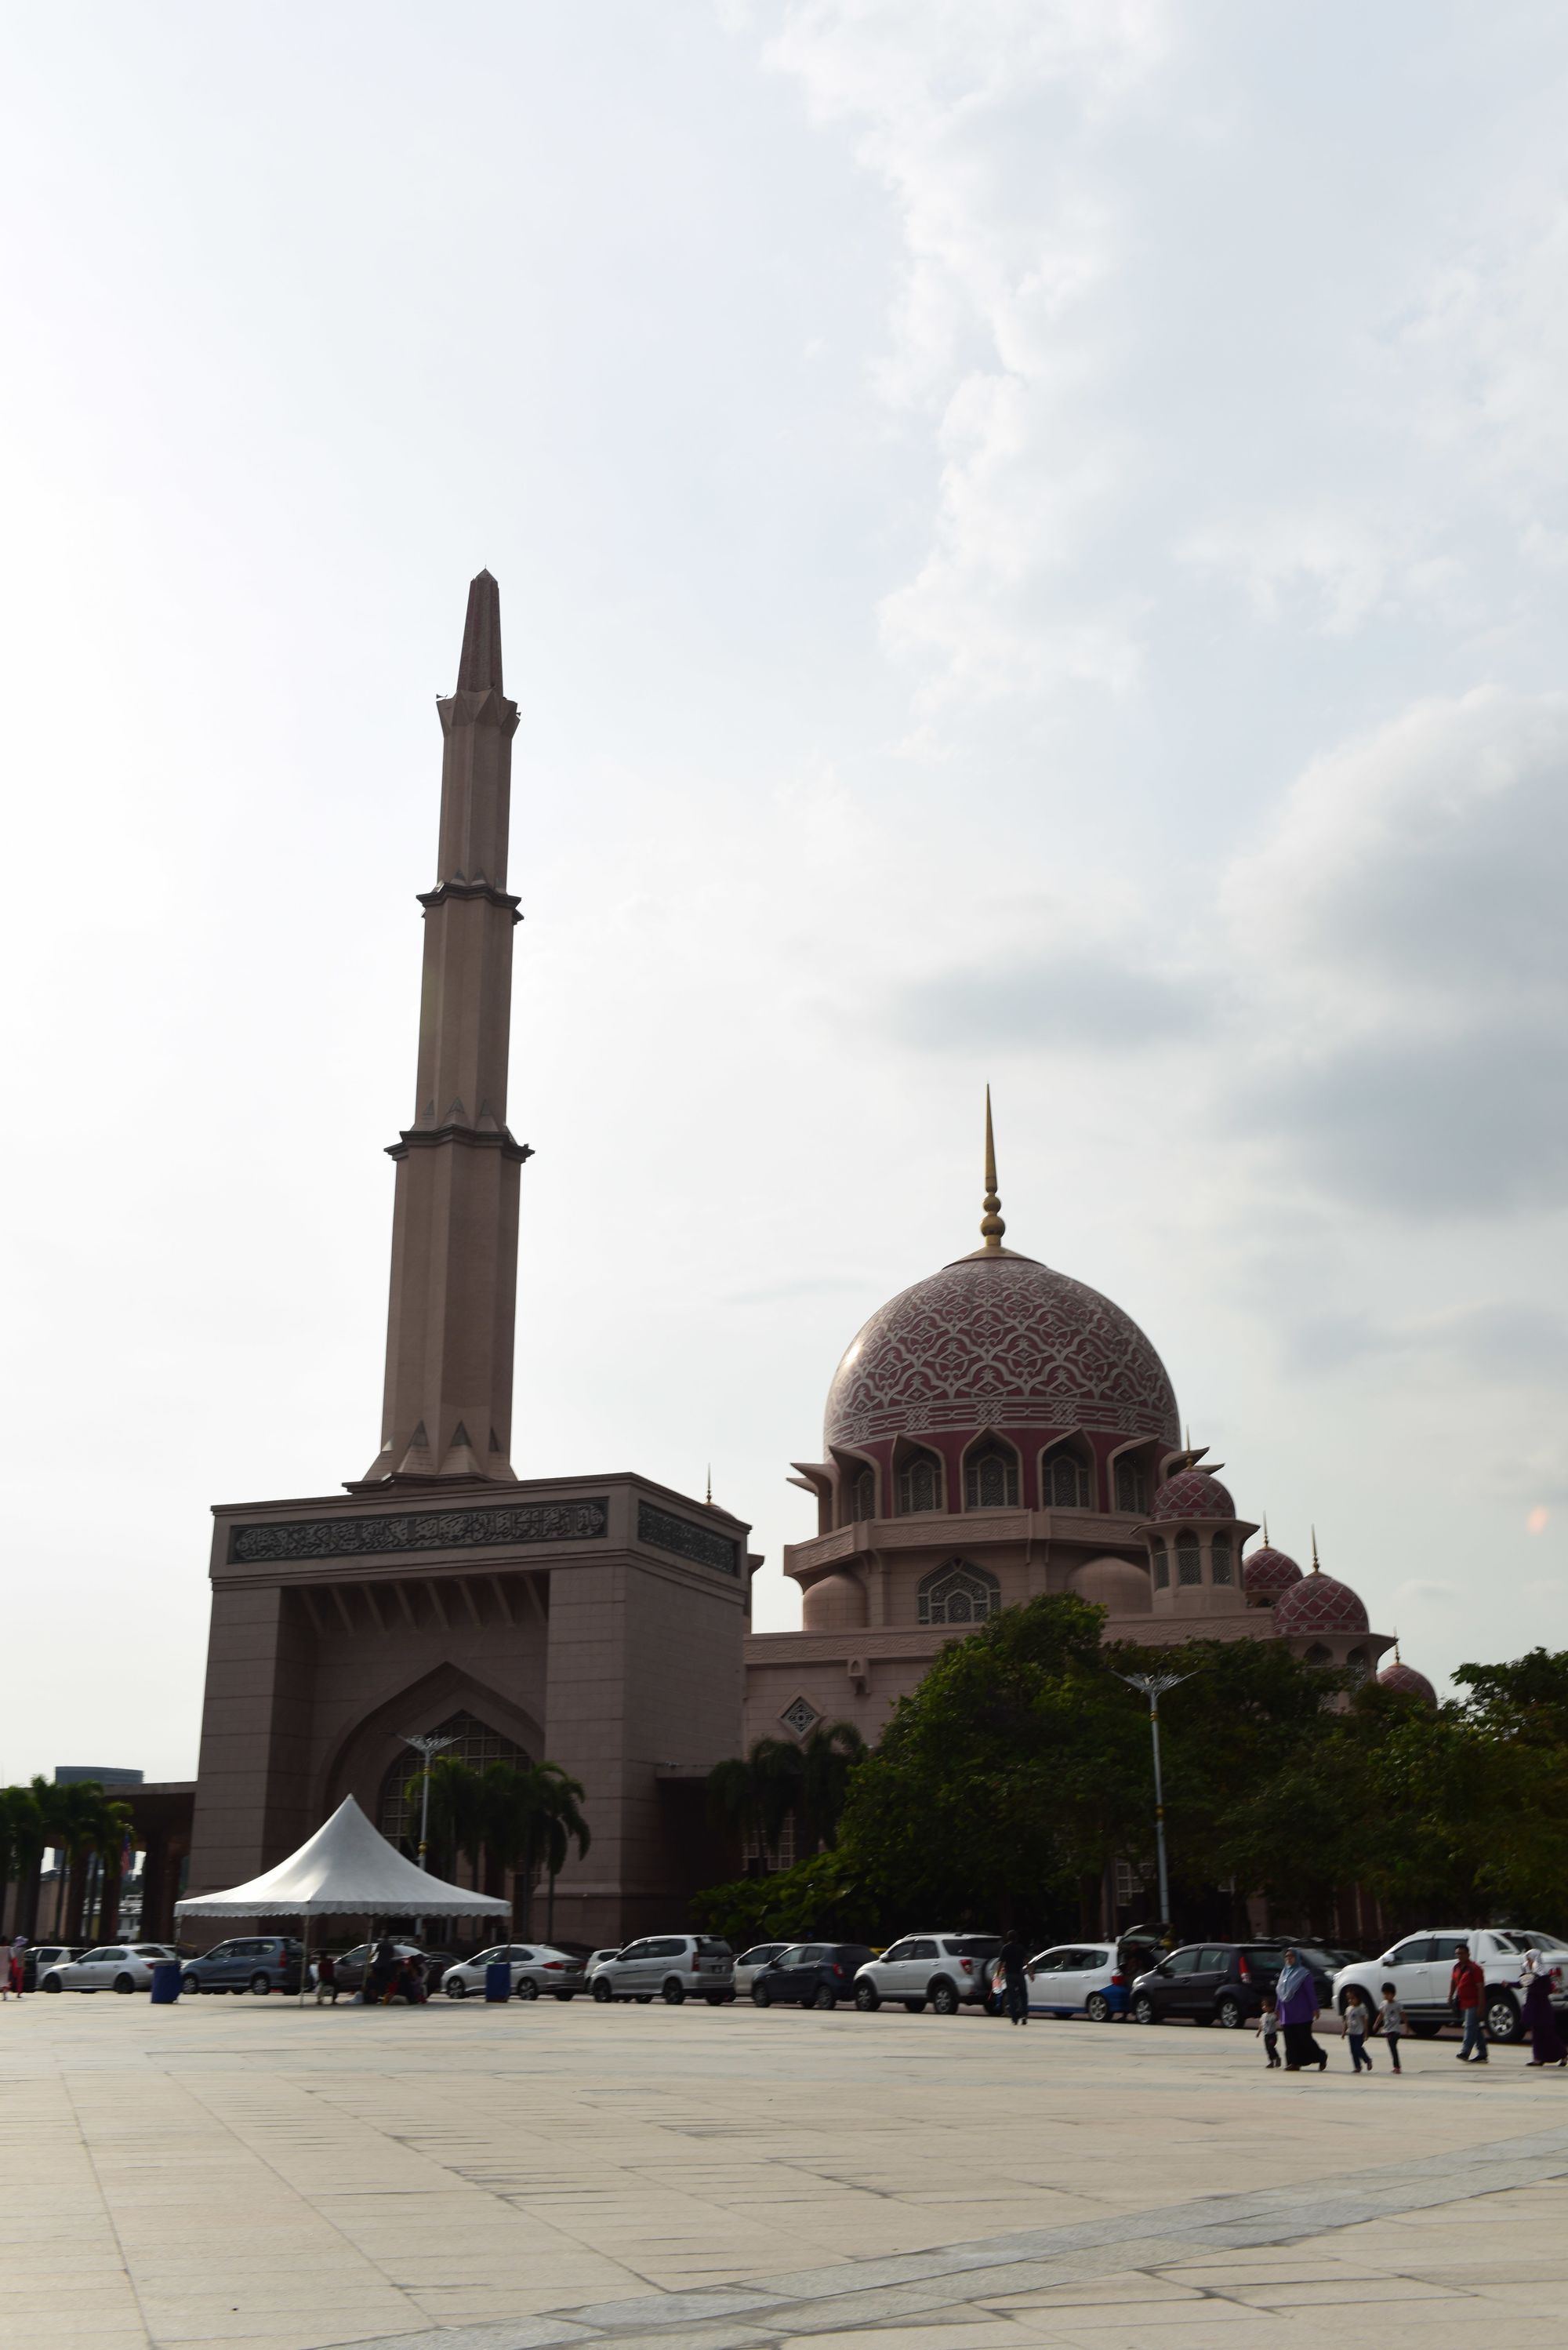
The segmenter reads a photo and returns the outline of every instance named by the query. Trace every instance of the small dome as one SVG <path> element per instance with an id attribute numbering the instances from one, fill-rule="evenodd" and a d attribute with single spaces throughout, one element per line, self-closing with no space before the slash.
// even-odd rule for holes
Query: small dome
<path id="1" fill-rule="evenodd" d="M 1376 1676 L 1379 1686 L 1422 1701 L 1436 1708 L 1438 1702 L 1435 1688 L 1423 1673 L 1397 1659 Z"/>
<path id="2" fill-rule="evenodd" d="M 1106 1607 L 1113 1616 L 1149 1613 L 1153 1603 L 1147 1571 L 1125 1559 L 1108 1555 L 1087 1562 L 1074 1570 L 1069 1579 L 1072 1594 L 1089 1603 Z"/>
<path id="3" fill-rule="evenodd" d="M 1298 1564 L 1281 1550 L 1266 1544 L 1245 1556 L 1243 1563 L 1243 1585 L 1249 1599 L 1274 1597 L 1303 1580 L 1303 1572 Z"/>
<path id="4" fill-rule="evenodd" d="M 1320 1632 L 1363 1633 L 1369 1628 L 1366 1609 L 1355 1592 L 1335 1579 L 1316 1570 L 1288 1588 L 1273 1606 L 1274 1632 L 1287 1636 L 1303 1636 Z"/>
<path id="5" fill-rule="evenodd" d="M 1183 1519 L 1234 1519 L 1236 1513 L 1231 1493 L 1213 1475 L 1199 1468 L 1185 1468 L 1167 1479 L 1157 1490 L 1149 1513 L 1149 1520 L 1158 1522 Z"/>
<path id="6" fill-rule="evenodd" d="M 803 1599 L 803 1628 L 808 1631 L 836 1631 L 866 1627 L 868 1620 L 867 1595 L 862 1584 L 851 1575 L 840 1572 L 824 1576 L 805 1589 Z"/>

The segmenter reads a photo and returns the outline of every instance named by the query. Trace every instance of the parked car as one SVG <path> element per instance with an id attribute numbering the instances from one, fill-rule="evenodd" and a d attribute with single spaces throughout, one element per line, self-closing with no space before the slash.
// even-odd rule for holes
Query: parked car
<path id="1" fill-rule="evenodd" d="M 264 1995 L 276 1990 L 296 1994 L 300 1987 L 300 1972 L 305 1955 L 302 1944 L 292 1937 L 238 1938 L 217 1945 L 209 1952 L 186 1960 L 182 1968 L 182 1989 L 187 1995 L 214 1991 Z"/>
<path id="2" fill-rule="evenodd" d="M 1176 2017 L 1237 2029 L 1261 2011 L 1263 1991 L 1272 1989 L 1283 1965 L 1286 1949 L 1293 1946 L 1313 1974 L 1320 2010 L 1331 2002 L 1333 1970 L 1326 1953 L 1314 1946 L 1272 1941 L 1196 1943 L 1179 1947 L 1135 1981 L 1130 1991 L 1132 2021 L 1147 2025 Z"/>
<path id="3" fill-rule="evenodd" d="M 604 1961 L 619 1956 L 618 1945 L 592 1950 L 585 1962 L 585 1980 L 591 1986 L 592 1979 L 598 1967 Z"/>
<path id="4" fill-rule="evenodd" d="M 758 1973 L 775 1960 L 790 1946 L 783 1941 L 761 1942 L 750 1947 L 735 1960 L 733 1973 L 734 1989 L 738 1997 L 749 1994 Z"/>
<path id="5" fill-rule="evenodd" d="M 775 2003 L 790 2003 L 831 2010 L 841 1998 L 854 1998 L 857 1971 L 876 1954 L 866 1945 L 812 1942 L 786 1946 L 776 1958 L 762 1966 L 755 1974 L 749 1991 L 753 2004 L 763 2009 Z"/>
<path id="6" fill-rule="evenodd" d="M 1127 2014 L 1130 1993 L 1115 1943 L 1056 1945 L 1039 1953 L 1029 1964 L 1029 2013 L 1061 2016 L 1086 2013 L 1090 2021 L 1105 2023 Z"/>
<path id="7" fill-rule="evenodd" d="M 1519 1989 L 1524 1952 L 1533 1947 L 1552 1973 L 1552 1995 L 1554 2011 L 1568 2015 L 1568 1950 L 1556 1937 L 1531 1929 L 1431 1929 L 1407 1936 L 1378 1958 L 1343 1968 L 1334 1976 L 1334 1997 L 1342 2012 L 1352 1984 L 1362 1990 L 1376 2010 L 1384 1981 L 1393 1981 L 1415 2034 L 1431 2038 L 1450 2020 L 1449 1986 L 1459 1944 L 1467 1943 L 1485 1979 L 1484 2019 L 1488 2036 L 1505 2045 L 1523 2039 L 1522 1996 Z"/>
<path id="8" fill-rule="evenodd" d="M 51 1964 L 39 1977 L 39 1986 L 45 1992 L 113 1991 L 125 1993 L 150 1989 L 152 1966 L 177 1956 L 171 1946 L 161 1944 L 116 1944 L 93 1947 L 78 1958 Z"/>
<path id="9" fill-rule="evenodd" d="M 80 1955 L 82 1946 L 46 1945 L 29 1945 L 25 1954 L 23 1976 L 24 1991 L 36 1991 L 43 1973 Z"/>
<path id="10" fill-rule="evenodd" d="M 586 1973 L 582 1959 L 550 1945 L 497 1945 L 463 1962 L 452 1964 L 441 1977 L 441 1987 L 449 1998 L 457 1999 L 484 1991 L 487 1966 L 505 1960 L 510 1966 L 513 1996 L 532 2001 L 546 1991 L 562 2002 L 568 2002 L 585 1984 Z"/>
<path id="11" fill-rule="evenodd" d="M 921 2012 L 929 2002 L 938 2014 L 953 2014 L 964 2004 L 985 2006 L 989 1994 L 991 1966 L 1002 1947 L 997 1936 L 943 1933 L 906 1937 L 860 1967 L 855 1981 L 856 2005 L 864 2012 L 875 2012 L 885 2000 L 898 2000 L 909 2013 Z"/>
<path id="12" fill-rule="evenodd" d="M 626 1945 L 614 1957 L 601 1960 L 593 1975 L 592 1994 L 597 2002 L 632 1999 L 647 2004 L 658 1994 L 669 2004 L 679 2004 L 689 1995 L 703 1997 L 711 2006 L 733 2000 L 733 1956 L 728 1942 L 712 1937 L 676 1935 L 639 1939 Z"/>
<path id="13" fill-rule="evenodd" d="M 362 1941 L 345 1953 L 335 1956 L 335 1978 L 339 1993 L 352 1994 L 361 1990 L 364 1981 L 367 1960 L 375 1946 Z M 406 1940 L 393 1939 L 392 1948 L 399 1960 L 408 1956 L 420 1956 L 427 1960 L 427 1988 L 431 1988 L 439 1979 L 442 1955 L 425 1952 L 419 1946 Z M 433 1967 L 429 1963 L 433 1957 L 437 1962 Z M 312 1968 L 312 1981 L 316 1978 Z"/>

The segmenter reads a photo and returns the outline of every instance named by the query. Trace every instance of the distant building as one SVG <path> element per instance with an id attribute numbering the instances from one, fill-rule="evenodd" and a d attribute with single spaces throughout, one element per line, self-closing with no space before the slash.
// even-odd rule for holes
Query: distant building
<path id="1" fill-rule="evenodd" d="M 106 1789 L 141 1786 L 144 1783 L 144 1774 L 141 1770 L 109 1766 L 67 1765 L 56 1766 L 53 1783 L 63 1785 L 90 1782 L 100 1783 Z"/>

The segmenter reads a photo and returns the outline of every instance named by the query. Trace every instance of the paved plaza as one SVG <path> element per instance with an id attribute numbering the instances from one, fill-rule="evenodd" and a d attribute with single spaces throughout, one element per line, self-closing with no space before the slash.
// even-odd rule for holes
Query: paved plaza
<path id="1" fill-rule="evenodd" d="M 1337 2041 L 1326 2078 L 1267 2074 L 1251 2034 L 1035 2022 L 1026 2033 L 980 2018 L 545 2003 L 369 2011 L 217 1997 L 165 2007 L 105 1995 L 34 1999 L 0 2009 L 0 2139 L 7 2189 L 0 2208 L 0 2339 L 22 2345 L 227 2345 L 227 2350 L 520 2350 L 545 2345 L 961 2350 L 1059 2344 L 1091 2350 L 1403 2350 L 1568 2344 L 1568 2074 L 1531 2073 L 1514 2050 L 1461 2072 L 1449 2040 L 1409 2049 L 1405 2079 L 1356 2080 Z"/>

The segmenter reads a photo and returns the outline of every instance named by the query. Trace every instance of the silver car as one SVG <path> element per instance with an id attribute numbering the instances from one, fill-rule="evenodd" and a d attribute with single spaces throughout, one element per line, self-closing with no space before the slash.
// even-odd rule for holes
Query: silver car
<path id="1" fill-rule="evenodd" d="M 789 1945 L 782 1941 L 760 1943 L 750 1947 L 735 1960 L 733 1970 L 733 1987 L 738 1997 L 749 1995 L 760 1971 L 781 1956 Z"/>
<path id="2" fill-rule="evenodd" d="M 689 1995 L 701 1997 L 714 2007 L 734 2000 L 734 1960 L 728 1942 L 703 1936 L 679 1935 L 645 1938 L 628 1943 L 614 1957 L 600 1960 L 592 1978 L 592 1996 L 598 2004 L 631 1999 L 647 2004 L 657 1995 L 671 2005 L 681 2003 Z"/>
<path id="3" fill-rule="evenodd" d="M 510 1965 L 514 1998 L 535 2000 L 543 1991 L 566 2002 L 585 1985 L 585 1964 L 581 1957 L 545 1944 L 523 1945 L 511 1944 L 493 1947 L 448 1969 L 441 1980 L 441 1989 L 452 2000 L 484 1993 L 488 1965 L 504 1961 Z"/>

